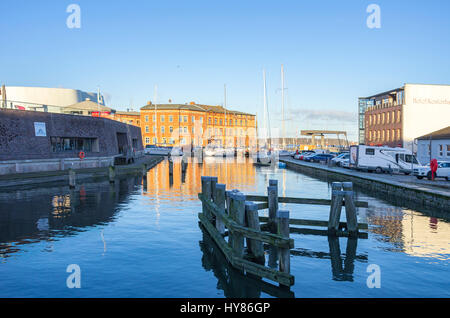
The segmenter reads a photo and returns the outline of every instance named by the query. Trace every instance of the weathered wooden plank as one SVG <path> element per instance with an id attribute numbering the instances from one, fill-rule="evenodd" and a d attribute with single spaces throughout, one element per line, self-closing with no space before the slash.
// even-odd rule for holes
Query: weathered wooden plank
<path id="1" fill-rule="evenodd" d="M 289 238 L 290 229 L 289 228 L 289 211 L 283 210 L 279 210 L 277 213 L 277 219 L 278 219 L 277 223 L 278 227 L 277 228 L 278 234 L 286 238 Z M 286 273 L 290 273 L 290 249 L 285 248 L 281 248 L 280 252 L 279 271 Z"/>
<path id="2" fill-rule="evenodd" d="M 332 182 L 332 202 L 330 206 L 329 219 L 328 229 L 329 235 L 333 235 L 339 230 L 339 226 L 343 200 L 342 183 L 340 182 Z"/>
<path id="3" fill-rule="evenodd" d="M 207 209 L 218 217 L 222 218 L 223 222 L 230 232 L 235 232 L 243 234 L 247 237 L 251 239 L 255 239 L 278 247 L 287 247 L 292 248 L 294 247 L 294 243 L 293 239 L 286 239 L 279 235 L 266 232 L 259 232 L 249 228 L 244 227 L 239 225 L 217 208 L 215 204 L 211 202 L 205 201 L 202 194 L 198 194 L 199 199 L 201 200 L 205 208 Z"/>
<path id="4" fill-rule="evenodd" d="M 245 196 L 241 193 L 236 193 L 231 196 L 231 206 L 233 221 L 239 226 L 246 229 L 244 225 L 245 221 Z M 232 243 L 232 249 L 233 255 L 237 257 L 242 258 L 244 254 L 244 233 L 237 231 L 233 231 L 233 227 L 231 227 L 232 235 L 233 236 Z"/>
<path id="5" fill-rule="evenodd" d="M 214 202 L 220 210 L 224 212 L 225 214 L 225 193 L 226 185 L 224 184 L 216 184 L 216 188 L 214 194 Z M 225 226 L 221 218 L 216 218 L 215 222 L 216 224 L 216 228 L 219 232 L 222 236 L 225 232 Z"/>
<path id="6" fill-rule="evenodd" d="M 203 213 L 199 213 L 198 216 L 201 223 L 218 246 L 229 262 L 232 263 L 232 256 L 231 258 L 232 253 L 231 248 L 223 238 L 220 234 L 209 221 Z"/>
<path id="7" fill-rule="evenodd" d="M 278 202 L 281 203 L 302 204 L 311 205 L 331 205 L 331 200 L 329 199 L 302 198 L 286 197 L 278 197 Z M 246 200 L 250 201 L 261 202 L 268 202 L 268 197 L 266 196 L 254 195 L 246 195 Z M 364 201 L 354 201 L 356 207 L 360 207 L 367 208 L 368 206 L 368 202 Z M 343 202 L 343 206 L 345 206 L 345 202 Z"/>
<path id="8" fill-rule="evenodd" d="M 269 207 L 268 203 L 260 203 L 258 204 L 257 205 L 257 209 L 260 210 L 268 209 Z"/>
<path id="9" fill-rule="evenodd" d="M 327 236 L 329 235 L 328 230 L 314 229 L 306 228 L 302 228 L 290 227 L 290 233 L 293 233 L 307 235 L 312 235 Z M 337 231 L 334 235 L 338 237 L 349 237 L 348 232 L 341 231 Z M 368 233 L 362 232 L 358 232 L 358 238 L 363 239 L 367 239 L 368 237 Z"/>
<path id="10" fill-rule="evenodd" d="M 354 203 L 354 199 L 353 186 L 352 182 L 343 182 L 342 184 L 343 186 L 345 202 L 346 202 L 345 209 L 346 213 L 347 227 L 347 232 L 348 230 L 350 236 L 352 236 L 356 237 L 357 235 L 358 228 L 357 227 L 357 219 L 356 208 Z"/>
<path id="11" fill-rule="evenodd" d="M 289 218 L 289 223 L 293 225 L 316 226 L 321 227 L 328 227 L 328 221 L 316 220 L 299 219 L 295 219 Z M 368 228 L 368 224 L 364 223 L 358 223 L 358 229 L 367 230 Z M 347 223 L 345 222 L 340 222 L 339 224 L 339 228 L 347 228 Z M 259 217 L 261 223 L 262 222 L 268 222 L 269 219 L 266 217 Z"/>
<path id="12" fill-rule="evenodd" d="M 245 204 L 246 220 L 247 218 L 248 227 L 255 230 L 259 232 L 261 231 L 259 218 L 258 215 L 257 205 L 252 202 L 246 202 Z M 265 260 L 263 246 L 261 241 L 250 239 L 247 246 L 250 252 L 256 261 L 261 264 L 264 264 Z"/>
<path id="13" fill-rule="evenodd" d="M 246 272 L 275 281 L 283 285 L 287 286 L 291 286 L 294 284 L 295 280 L 294 276 L 290 274 L 280 272 L 271 268 L 267 267 L 245 260 L 241 258 L 233 257 L 232 265 L 246 271 Z"/>

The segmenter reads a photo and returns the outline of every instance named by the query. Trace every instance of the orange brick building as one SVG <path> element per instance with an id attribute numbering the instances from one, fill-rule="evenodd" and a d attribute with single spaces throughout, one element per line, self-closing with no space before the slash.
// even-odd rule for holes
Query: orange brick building
<path id="1" fill-rule="evenodd" d="M 255 115 L 231 110 L 227 110 L 221 106 L 200 105 L 192 102 L 188 104 L 171 104 L 153 105 L 150 101 L 147 105 L 141 108 L 140 119 L 144 147 L 148 145 L 185 146 L 204 146 L 211 144 L 227 147 L 248 147 L 256 143 L 256 132 L 257 124 Z"/>

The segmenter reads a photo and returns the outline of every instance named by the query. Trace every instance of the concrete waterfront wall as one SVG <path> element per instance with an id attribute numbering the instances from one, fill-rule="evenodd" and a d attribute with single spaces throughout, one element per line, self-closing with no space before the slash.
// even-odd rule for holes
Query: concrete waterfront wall
<path id="1" fill-rule="evenodd" d="M 321 165 L 311 165 L 297 160 L 293 161 L 288 159 L 279 161 L 286 163 L 286 167 L 302 173 L 320 178 L 324 177 L 338 181 L 348 181 L 352 182 L 358 186 L 383 195 L 387 198 L 400 199 L 416 204 L 441 210 L 438 212 L 450 213 L 450 193 L 445 194 L 438 190 L 434 191 L 427 189 L 406 185 L 402 183 L 388 180 L 384 181 L 368 176 L 360 175 L 354 171 L 341 171 Z"/>
<path id="2" fill-rule="evenodd" d="M 77 158 L 57 159 L 45 159 L 9 161 L 0 161 L 0 175 L 38 172 L 51 171 L 63 171 L 71 168 L 74 169 L 95 168 L 108 167 L 114 164 L 114 157 L 95 157 L 82 160 Z"/>
<path id="3" fill-rule="evenodd" d="M 104 118 L 40 112 L 0 109 L 0 161 L 14 161 L 14 164 L 18 160 L 73 159 L 77 159 L 79 151 L 71 151 L 53 152 L 51 142 L 51 137 L 72 138 L 85 138 L 96 139 L 98 143 L 97 148 L 85 153 L 87 163 L 91 157 L 94 161 L 101 157 L 111 157 L 119 154 L 117 133 L 124 134 L 128 137 L 128 144 L 131 148 L 134 139 L 136 152 L 142 152 L 143 148 L 140 128 Z M 36 136 L 35 123 L 41 123 L 45 124 L 45 136 Z"/>

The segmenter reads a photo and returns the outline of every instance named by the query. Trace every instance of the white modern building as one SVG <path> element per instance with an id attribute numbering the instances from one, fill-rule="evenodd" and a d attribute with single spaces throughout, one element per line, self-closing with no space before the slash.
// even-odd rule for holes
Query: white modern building
<path id="1" fill-rule="evenodd" d="M 419 137 L 434 131 L 445 128 L 450 125 L 450 85 L 418 84 L 406 84 L 402 87 L 367 97 L 363 97 L 359 98 L 359 143 L 369 145 L 377 145 L 400 146 L 415 151 L 414 146 L 414 140 Z"/>
<path id="2" fill-rule="evenodd" d="M 445 128 L 437 131 L 435 131 L 417 138 L 417 157 L 419 161 L 423 164 L 429 163 L 432 159 L 436 159 L 439 161 L 450 161 L 450 125 Z"/>
<path id="3" fill-rule="evenodd" d="M 4 108 L 53 112 L 60 113 L 62 107 L 70 106 L 84 101 L 89 100 L 97 102 L 98 99 L 100 105 L 105 105 L 103 96 L 96 93 L 85 92 L 80 90 L 63 88 L 26 87 L 10 86 L 3 86 L 0 90 L 0 107 Z"/>

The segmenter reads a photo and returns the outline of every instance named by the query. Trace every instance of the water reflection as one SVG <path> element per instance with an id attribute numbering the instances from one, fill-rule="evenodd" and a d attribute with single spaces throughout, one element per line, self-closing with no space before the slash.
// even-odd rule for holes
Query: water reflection
<path id="1" fill-rule="evenodd" d="M 225 297 L 240 298 L 256 298 L 265 297 L 262 293 L 275 297 L 284 298 L 294 298 L 295 294 L 287 288 L 279 287 L 275 286 L 264 281 L 260 278 L 249 274 L 245 274 L 241 271 L 236 269 L 230 265 L 216 244 L 205 230 L 199 225 L 202 232 L 202 241 L 199 242 L 200 248 L 203 253 L 202 258 L 202 266 L 207 271 L 213 271 L 214 275 L 218 279 L 217 289 L 225 291 L 224 292 Z"/>
<path id="2" fill-rule="evenodd" d="M 65 237 L 73 235 L 90 227 L 107 224 L 113 220 L 120 204 L 128 204 L 130 193 L 137 189 L 141 182 L 141 177 L 132 177 L 125 179 L 120 179 L 114 184 L 106 182 L 82 185 L 71 191 L 68 187 L 57 187 L 22 190 L 11 192 L 3 192 L 0 197 L 0 257 L 6 259 L 12 254 L 20 251 L 22 245 L 44 241 L 51 242 L 59 237 Z M 10 200 L 11 195 L 21 200 Z"/>

